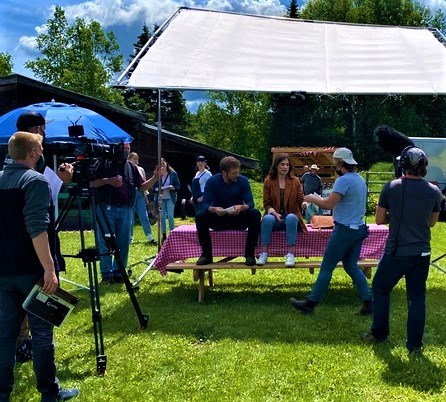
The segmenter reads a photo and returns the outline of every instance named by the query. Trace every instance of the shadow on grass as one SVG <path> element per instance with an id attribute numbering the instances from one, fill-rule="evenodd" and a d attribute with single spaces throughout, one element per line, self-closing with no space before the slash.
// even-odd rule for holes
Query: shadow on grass
<path id="1" fill-rule="evenodd" d="M 206 288 L 204 303 L 197 303 L 197 285 L 189 277 L 171 275 L 161 280 L 155 276 L 150 276 L 141 283 L 141 289 L 135 294 L 143 314 L 149 315 L 148 332 L 185 337 L 197 342 L 210 339 L 216 341 L 228 338 L 236 340 L 257 340 L 267 343 L 275 342 L 338 345 L 342 343 L 357 345 L 361 343 L 360 335 L 369 329 L 371 318 L 357 315 L 361 303 L 357 293 L 349 281 L 333 281 L 325 299 L 317 308 L 313 315 L 304 315 L 294 309 L 289 302 L 290 297 L 305 298 L 314 282 L 315 276 L 286 279 L 282 282 L 263 282 L 269 278 L 240 278 L 235 282 L 219 281 L 215 288 Z M 113 335 L 113 343 L 130 334 L 137 334 L 139 330 L 138 318 L 127 293 L 123 285 L 101 286 L 101 304 L 103 320 L 104 336 Z M 443 298 L 444 290 L 439 287 L 428 290 L 428 314 L 426 336 L 426 343 L 432 345 L 444 345 L 446 326 L 442 307 L 430 308 Z M 392 293 L 391 330 L 394 341 L 403 344 L 405 337 L 405 324 L 407 313 L 405 291 L 404 287 L 396 287 Z M 74 318 L 78 314 L 85 316 L 90 308 L 88 292 L 84 292 L 81 304 L 75 309 Z M 77 330 L 88 333 L 93 331 L 89 325 Z"/>
<path id="2" fill-rule="evenodd" d="M 410 356 L 404 360 L 395 354 L 388 343 L 373 345 L 373 349 L 376 356 L 382 360 L 387 365 L 381 376 L 383 381 L 393 386 L 401 386 L 410 387 L 418 391 L 429 393 L 438 393 L 442 391 L 446 380 L 446 372 L 445 368 L 439 366 L 432 362 L 425 354 L 416 356 Z"/>

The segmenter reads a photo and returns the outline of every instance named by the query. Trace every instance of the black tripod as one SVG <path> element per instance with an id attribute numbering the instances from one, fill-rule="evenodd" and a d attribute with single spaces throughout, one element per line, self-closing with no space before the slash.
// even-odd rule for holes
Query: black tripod
<path id="1" fill-rule="evenodd" d="M 101 255 L 113 255 L 116 261 L 127 291 L 129 295 L 139 320 L 140 325 L 140 329 L 146 329 L 148 324 L 149 317 L 143 314 L 135 295 L 134 288 L 130 282 L 120 255 L 115 236 L 100 203 L 96 205 L 94 194 L 94 189 L 90 187 L 88 183 L 78 184 L 70 189 L 69 197 L 63 206 L 56 222 L 56 232 L 58 232 L 67 215 L 74 200 L 77 199 L 77 208 L 81 246 L 81 251 L 75 255 L 63 255 L 66 257 L 81 258 L 88 270 L 90 297 L 95 343 L 97 370 L 98 374 L 105 374 L 107 360 L 104 351 L 104 347 L 102 327 L 102 318 L 100 304 L 97 268 L 97 263 Z M 84 225 L 82 214 L 82 199 L 88 200 L 91 214 L 95 238 L 94 247 L 90 248 L 85 248 Z M 109 250 L 107 254 L 99 254 L 97 236 L 101 236 L 104 238 Z M 106 227 L 102 225 L 98 215 L 99 209 L 100 212 Z M 99 234 L 96 228 L 99 228 Z"/>

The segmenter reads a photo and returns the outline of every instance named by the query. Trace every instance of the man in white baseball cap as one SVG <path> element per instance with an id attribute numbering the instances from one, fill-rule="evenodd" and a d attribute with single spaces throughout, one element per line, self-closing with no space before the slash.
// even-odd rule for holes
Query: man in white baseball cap
<path id="1" fill-rule="evenodd" d="M 323 185 L 321 177 L 316 172 L 320 169 L 316 164 L 312 164 L 309 168 L 309 171 L 302 175 L 301 179 L 302 187 L 304 195 L 313 194 L 317 194 L 322 196 L 323 189 Z M 311 216 L 315 214 L 319 214 L 319 207 L 314 204 L 303 202 L 302 207 L 305 211 L 305 215 L 307 223 L 309 223 Z"/>
<path id="2" fill-rule="evenodd" d="M 298 300 L 294 298 L 289 299 L 294 307 L 304 313 L 312 313 L 316 305 L 321 302 L 327 291 L 332 277 L 332 273 L 339 261 L 343 262 L 344 269 L 351 278 L 360 295 L 362 306 L 358 313 L 362 315 L 370 315 L 373 311 L 372 294 L 363 271 L 357 265 L 363 241 L 367 236 L 367 229 L 364 218 L 366 207 L 367 188 L 364 180 L 356 171 L 357 162 L 348 148 L 339 148 L 333 154 L 333 159 L 336 166 L 336 172 L 339 176 L 334 183 L 333 190 L 328 197 L 324 198 L 312 194 L 304 196 L 304 201 L 314 203 L 321 208 L 333 211 L 333 218 L 335 222 L 335 226 L 332 232 L 323 257 L 318 277 L 311 291 L 306 300 Z"/>
<path id="3" fill-rule="evenodd" d="M 334 160 L 338 159 L 343 160 L 346 164 L 351 165 L 359 165 L 353 157 L 352 151 L 348 148 L 342 147 L 343 148 L 338 148 L 333 154 L 333 158 Z"/>

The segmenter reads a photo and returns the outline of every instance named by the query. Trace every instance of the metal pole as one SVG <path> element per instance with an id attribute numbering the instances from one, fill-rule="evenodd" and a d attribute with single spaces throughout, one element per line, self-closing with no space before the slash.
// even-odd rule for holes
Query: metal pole
<path id="1" fill-rule="evenodd" d="M 162 150 L 161 141 L 162 128 L 161 107 L 161 89 L 158 89 L 158 106 L 157 137 L 157 154 L 158 164 L 157 162 L 158 170 L 161 166 L 161 154 Z M 163 177 L 159 176 L 158 181 L 158 220 L 157 224 L 158 230 L 158 253 L 161 248 L 161 239 L 162 241 L 161 232 L 162 206 L 162 192 L 161 188 L 162 184 L 162 178 Z"/>

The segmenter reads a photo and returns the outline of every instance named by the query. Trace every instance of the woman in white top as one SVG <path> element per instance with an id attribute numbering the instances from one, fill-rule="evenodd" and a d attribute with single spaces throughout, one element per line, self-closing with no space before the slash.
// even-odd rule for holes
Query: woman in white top
<path id="1" fill-rule="evenodd" d="M 202 202 L 205 185 L 207 181 L 212 175 L 208 168 L 206 164 L 208 162 L 204 156 L 198 156 L 196 160 L 197 168 L 197 172 L 191 184 L 191 189 L 195 211 L 196 214 L 200 211 Z"/>

